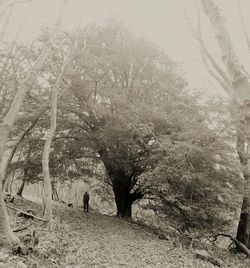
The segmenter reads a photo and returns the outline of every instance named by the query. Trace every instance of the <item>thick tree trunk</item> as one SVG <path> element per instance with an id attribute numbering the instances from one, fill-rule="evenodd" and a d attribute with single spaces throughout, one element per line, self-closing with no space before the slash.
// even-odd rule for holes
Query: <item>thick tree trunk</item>
<path id="1" fill-rule="evenodd" d="M 116 187 L 113 187 L 113 189 L 115 197 L 115 201 L 117 209 L 117 216 L 123 218 L 131 218 L 132 216 L 132 203 L 130 199 L 130 194 L 128 189 L 127 188 L 120 185 L 116 185 Z"/>
<path id="2" fill-rule="evenodd" d="M 13 150 L 9 149 L 5 151 L 3 155 L 2 160 L 0 163 L 0 179 L 2 188 L 4 189 L 4 187 L 6 180 L 6 176 L 8 167 L 12 157 L 12 155 L 11 157 L 12 151 Z"/>
<path id="3" fill-rule="evenodd" d="M 144 194 L 140 191 L 138 190 L 131 193 L 131 184 L 129 183 L 125 184 L 124 182 L 129 182 L 129 178 L 124 178 L 124 180 L 118 179 L 112 180 L 113 182 L 113 189 L 115 197 L 115 201 L 117 209 L 117 216 L 123 218 L 131 218 L 132 216 L 132 206 L 135 201 L 142 198 Z"/>
<path id="4" fill-rule="evenodd" d="M 123 175 L 123 172 L 117 172 L 116 167 L 115 167 L 113 162 L 110 158 L 107 148 L 106 147 L 102 145 L 102 149 L 97 150 L 100 156 L 100 157 L 103 162 L 109 176 L 112 185 L 115 198 L 115 201 L 117 209 L 117 216 L 123 218 L 131 218 L 132 216 L 132 206 L 135 201 L 142 198 L 144 194 L 140 191 L 139 190 L 135 191 L 132 194 L 131 192 L 134 186 L 133 180 L 131 179 L 135 177 L 131 175 L 127 176 Z"/>

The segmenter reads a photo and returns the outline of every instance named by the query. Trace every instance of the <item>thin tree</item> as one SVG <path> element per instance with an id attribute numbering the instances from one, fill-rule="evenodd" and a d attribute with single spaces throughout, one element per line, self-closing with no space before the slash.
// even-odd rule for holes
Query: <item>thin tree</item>
<path id="1" fill-rule="evenodd" d="M 237 138 L 236 147 L 244 178 L 244 187 L 242 207 L 237 232 L 237 240 L 244 244 L 246 247 L 250 248 L 250 157 L 249 153 L 250 139 L 250 88 L 249 75 L 237 58 L 229 33 L 226 27 L 225 20 L 222 16 L 219 9 L 212 0 L 201 0 L 202 7 L 211 24 L 216 37 L 217 42 L 220 49 L 221 57 L 224 68 L 221 66 L 208 50 L 203 39 L 200 20 L 199 7 L 197 3 L 198 11 L 198 31 L 195 35 L 200 45 L 203 62 L 211 76 L 217 81 L 227 94 L 231 102 L 231 113 L 236 122 L 236 134 Z M 244 30 L 245 38 L 248 44 L 249 39 L 246 30 Z"/>
<path id="2" fill-rule="evenodd" d="M 44 180 L 43 194 L 42 209 L 44 217 L 48 220 L 49 226 L 52 227 L 52 217 L 53 219 L 52 210 L 52 187 L 50 175 L 49 164 L 49 159 L 52 142 L 56 130 L 57 112 L 57 108 L 58 94 L 63 78 L 65 71 L 71 60 L 75 48 L 71 47 L 69 53 L 64 59 L 62 67 L 57 79 L 54 87 L 51 93 L 51 102 L 50 123 L 50 127 L 47 133 L 46 138 L 42 159 L 42 164 Z"/>
<path id="3" fill-rule="evenodd" d="M 40 71 L 45 62 L 50 51 L 50 46 L 45 46 L 43 52 L 37 61 L 34 67 L 27 76 L 21 86 L 18 88 L 12 103 L 8 112 L 3 120 L 2 124 L 0 126 L 0 161 L 1 161 L 6 148 L 7 141 L 16 120 L 17 115 L 21 107 L 29 87 L 29 84 L 33 84 L 36 78 L 37 73 Z M 14 243 L 18 241 L 17 237 L 13 233 L 10 226 L 3 195 L 2 187 L 0 187 L 0 245 L 10 246 Z M 61 22 L 61 16 L 65 5 L 63 5 L 58 18 L 55 28 L 54 32 L 49 41 L 52 45 L 57 35 L 57 29 Z"/>

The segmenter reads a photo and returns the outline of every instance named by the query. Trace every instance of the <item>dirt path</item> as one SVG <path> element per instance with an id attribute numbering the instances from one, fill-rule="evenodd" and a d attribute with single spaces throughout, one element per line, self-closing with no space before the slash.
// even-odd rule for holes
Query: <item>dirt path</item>
<path id="1" fill-rule="evenodd" d="M 156 235 L 144 228 L 135 224 L 116 218 L 93 213 L 84 213 L 82 209 L 72 208 L 65 206 L 56 206 L 55 211 L 56 227 L 53 232 L 49 231 L 42 222 L 18 218 L 14 212 L 9 210 L 12 220 L 15 224 L 13 228 L 27 224 L 27 221 L 32 221 L 32 229 L 35 229 L 39 238 L 39 243 L 37 249 L 28 256 L 18 256 L 9 255 L 4 264 L 0 259 L 0 267 L 20 267 L 24 268 L 47 267 L 135 267 L 149 267 L 184 268 L 216 267 L 212 264 L 196 259 L 193 252 L 187 249 L 180 249 L 179 245 L 176 248 L 176 241 L 168 241 L 159 239 Z M 32 209 L 38 213 L 41 211 L 40 206 L 27 200 L 17 199 L 15 206 L 24 209 Z M 225 262 L 222 267 L 250 267 L 248 262 L 245 260 L 239 262 L 236 258 L 234 263 L 229 261 Z M 18 234 L 21 236 L 31 231 L 30 229 Z"/>
<path id="2" fill-rule="evenodd" d="M 182 253 L 172 247 L 170 243 L 159 239 L 154 235 L 138 226 L 113 217 L 103 216 L 96 214 L 73 211 L 69 211 L 65 217 L 65 221 L 72 229 L 72 238 L 78 236 L 77 240 L 73 242 L 73 245 L 69 249 L 68 255 L 65 259 L 66 263 L 72 263 L 73 267 L 79 266 L 80 267 L 203 267 L 193 262 L 189 265 L 185 264 L 185 258 L 182 258 Z"/>

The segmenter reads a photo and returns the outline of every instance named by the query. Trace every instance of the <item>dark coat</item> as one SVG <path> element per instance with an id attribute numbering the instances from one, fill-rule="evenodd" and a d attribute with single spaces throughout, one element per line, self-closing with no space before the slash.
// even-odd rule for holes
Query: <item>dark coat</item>
<path id="1" fill-rule="evenodd" d="M 83 202 L 85 203 L 89 202 L 89 195 L 86 191 L 83 197 Z"/>

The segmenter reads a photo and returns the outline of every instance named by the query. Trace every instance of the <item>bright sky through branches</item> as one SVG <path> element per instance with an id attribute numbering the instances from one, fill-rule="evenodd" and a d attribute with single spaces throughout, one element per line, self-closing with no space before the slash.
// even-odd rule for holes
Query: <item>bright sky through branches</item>
<path id="1" fill-rule="evenodd" d="M 101 23 L 109 17 L 114 18 L 119 21 L 123 21 L 125 25 L 138 35 L 142 35 L 157 44 L 171 56 L 173 60 L 184 64 L 182 68 L 190 82 L 190 86 L 202 88 L 213 91 L 220 87 L 209 77 L 201 60 L 198 44 L 194 39 L 188 27 L 184 17 L 184 11 L 195 29 L 196 25 L 197 11 L 193 0 L 68 0 L 67 8 L 63 20 L 63 29 L 70 30 L 76 28 L 81 19 L 83 26 L 91 22 Z M 20 41 L 32 41 L 39 33 L 40 28 L 44 25 L 53 25 L 62 0 L 35 0 L 27 3 L 17 4 L 11 18 L 11 22 L 8 28 L 8 38 L 13 38 L 21 24 L 25 21 L 25 24 L 19 38 Z M 237 53 L 243 64 L 249 67 L 249 63 L 246 56 L 247 51 L 240 20 L 238 10 L 237 0 L 217 0 L 224 16 Z M 201 10 L 204 36 L 207 46 L 215 57 L 219 58 L 217 48 L 213 33 L 204 15 Z M 250 30 L 250 15 L 249 17 L 250 4 L 250 0 L 240 0 L 245 21 Z"/>

